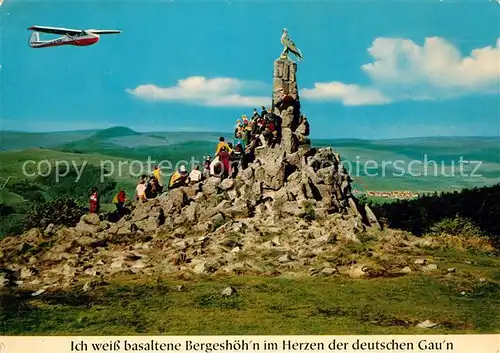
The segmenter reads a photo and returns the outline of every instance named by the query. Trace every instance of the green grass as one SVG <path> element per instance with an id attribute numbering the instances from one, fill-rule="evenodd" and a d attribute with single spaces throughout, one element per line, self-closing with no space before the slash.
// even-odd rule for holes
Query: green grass
<path id="1" fill-rule="evenodd" d="M 110 176 L 118 182 L 119 187 L 123 187 L 131 194 L 135 188 L 136 178 L 132 176 L 129 171 L 136 173 L 139 171 L 139 167 L 130 164 L 130 159 L 122 158 L 96 153 L 83 154 L 75 153 L 71 153 L 46 149 L 29 149 L 21 151 L 0 152 L 0 158 L 2 162 L 0 165 L 0 182 L 4 182 L 8 177 L 10 183 L 23 179 L 34 179 L 34 177 L 25 175 L 23 169 L 23 164 L 27 161 L 31 161 L 25 168 L 28 174 L 32 175 L 37 172 L 37 166 L 40 165 L 43 173 L 47 172 L 48 168 L 46 164 L 38 164 L 42 161 L 48 160 L 51 164 L 51 168 L 54 168 L 56 162 L 62 163 L 67 162 L 73 171 L 75 164 L 80 171 L 82 165 L 93 165 L 100 168 L 102 162 L 104 167 L 109 169 L 110 164 L 114 166 L 114 173 Z M 23 201 L 22 197 L 5 189 L 0 191 L 0 200 L 9 205 L 14 205 Z M 120 169 L 120 162 L 123 162 Z"/>
<path id="2" fill-rule="evenodd" d="M 21 196 L 9 191 L 5 189 L 1 190 L 0 191 L 0 202 L 5 204 L 14 206 L 22 203 L 25 202 L 24 198 Z"/>
<path id="3" fill-rule="evenodd" d="M 77 150 L 85 154 L 96 153 L 102 153 L 110 156 L 134 160 L 140 160 L 144 162 L 148 162 L 148 156 L 153 161 L 159 163 L 163 161 L 169 161 L 173 165 L 182 160 L 189 163 L 193 157 L 199 162 L 203 162 L 203 156 L 207 154 L 213 154 L 215 150 L 216 140 L 213 142 L 201 140 L 199 141 L 190 141 L 163 146 L 144 146 L 132 145 L 129 147 L 107 142 L 90 142 L 86 140 L 63 145 L 57 147 L 59 151 L 69 152 Z M 163 164 L 164 167 L 168 167 L 168 164 Z"/>
<path id="4" fill-rule="evenodd" d="M 496 137 L 431 137 L 429 138 L 416 138 L 385 140 L 313 140 L 312 145 L 333 147 L 341 156 L 354 182 L 355 189 L 363 190 L 390 191 L 396 190 L 420 192 L 451 191 L 480 186 L 493 185 L 500 182 L 500 139 Z M 460 156 L 465 161 L 481 161 L 479 169 L 474 172 L 476 163 L 466 163 L 463 167 L 465 176 L 460 175 Z M 427 169 L 427 176 L 425 176 L 424 161 L 424 155 L 429 163 Z M 437 176 L 433 176 L 434 170 L 431 161 L 435 161 L 437 165 Z M 368 174 L 377 174 L 377 176 L 370 176 L 365 173 L 364 166 L 366 161 L 372 161 L 366 165 Z M 374 168 L 373 161 L 377 162 L 379 169 Z M 399 168 L 405 169 L 405 174 L 401 176 L 401 172 Z M 451 167 L 452 163 L 455 171 L 453 176 Z M 415 175 L 421 173 L 421 176 L 411 176 L 409 172 Z M 420 161 L 421 163 L 415 162 L 409 166 L 411 161 Z M 387 163 L 385 167 L 381 167 L 383 162 Z M 359 161 L 358 170 L 355 162 Z M 393 165 L 397 160 L 397 168 Z"/>
<path id="5" fill-rule="evenodd" d="M 52 132 L 37 133 L 6 131 L 0 131 L 0 150 L 4 150 L 8 151 L 13 150 L 20 150 L 39 147 L 51 147 L 70 142 L 85 139 L 93 135 L 97 131 L 93 130 L 87 130 L 85 131 Z"/>
<path id="6" fill-rule="evenodd" d="M 47 149 L 38 149 L 34 148 L 21 151 L 0 152 L 0 157 L 2 161 L 0 165 L 0 177 L 4 179 L 10 177 L 13 179 L 26 179 L 23 170 L 23 164 L 27 161 L 31 162 L 25 166 L 25 170 L 30 174 L 37 172 L 37 165 L 42 161 L 48 160 L 54 168 L 56 161 L 62 162 L 67 161 L 73 169 L 73 163 L 79 167 L 84 163 L 91 165 L 100 166 L 102 162 L 110 160 L 118 167 L 118 162 L 123 160 L 122 158 L 96 153 L 87 154 L 71 153 Z M 47 167 L 41 164 L 41 171 L 46 173 Z M 124 173 L 120 178 L 128 178 L 129 176 Z M 120 179 L 119 174 L 114 177 Z"/>
<path id="7" fill-rule="evenodd" d="M 307 334 L 402 334 L 447 333 L 499 333 L 500 287 L 498 283 L 475 284 L 465 296 L 460 294 L 460 283 L 446 282 L 437 276 L 410 275 L 391 279 L 351 280 L 336 278 L 304 278 L 206 277 L 187 281 L 168 279 L 146 282 L 139 280 L 124 279 L 86 294 L 82 292 L 47 294 L 34 298 L 20 292 L 3 292 L 0 297 L 5 307 L 0 316 L 0 322 L 4 322 L 2 335 L 146 335 L 168 334 L 172 335 Z M 415 324 L 428 319 L 442 324 L 434 330 L 418 329 Z M 222 297 L 221 292 L 229 284 L 237 290 L 235 297 Z M 185 291 L 179 292 L 173 289 L 179 284 L 185 285 Z"/>

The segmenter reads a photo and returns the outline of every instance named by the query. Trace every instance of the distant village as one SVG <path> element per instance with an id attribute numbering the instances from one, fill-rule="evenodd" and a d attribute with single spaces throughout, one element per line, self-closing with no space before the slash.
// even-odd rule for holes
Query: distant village
<path id="1" fill-rule="evenodd" d="M 408 191 L 365 191 L 353 190 L 354 194 L 358 196 L 362 195 L 380 197 L 390 199 L 400 199 L 402 200 L 418 198 L 418 196 L 421 194 L 417 193 Z"/>

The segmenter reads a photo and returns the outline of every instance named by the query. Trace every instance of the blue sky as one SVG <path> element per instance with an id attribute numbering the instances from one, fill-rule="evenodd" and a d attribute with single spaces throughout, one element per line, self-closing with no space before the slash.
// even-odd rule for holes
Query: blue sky
<path id="1" fill-rule="evenodd" d="M 170 130 L 230 131 L 241 113 L 249 114 L 254 106 L 270 103 L 273 62 L 281 52 L 280 31 L 284 26 L 305 57 L 299 64 L 298 78 L 303 113 L 309 117 L 312 136 L 316 138 L 387 138 L 446 135 L 500 135 L 499 79 L 500 54 L 498 46 L 500 34 L 500 5 L 494 1 L 455 2 L 445 1 L 326 2 L 308 1 L 230 1 L 224 2 L 202 1 L 52 1 L 6 0 L 1 7 L 1 122 L 3 130 L 52 131 L 102 128 L 118 125 L 128 126 L 139 131 Z M 33 49 L 28 46 L 31 24 L 81 29 L 92 28 L 123 30 L 123 34 L 105 36 L 94 46 Z"/>

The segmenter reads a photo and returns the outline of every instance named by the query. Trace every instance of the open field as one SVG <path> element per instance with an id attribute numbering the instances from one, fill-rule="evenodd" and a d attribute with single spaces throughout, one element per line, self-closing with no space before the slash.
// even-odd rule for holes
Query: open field
<path id="1" fill-rule="evenodd" d="M 85 154 L 71 153 L 48 149 L 36 149 L 34 148 L 21 151 L 1 152 L 0 155 L 2 162 L 0 165 L 0 177 L 4 179 L 10 177 L 15 180 L 18 179 L 25 179 L 31 177 L 28 175 L 24 175 L 23 166 L 28 160 L 30 162 L 25 165 L 25 171 L 29 174 L 37 174 L 37 165 L 42 161 L 49 161 L 53 169 L 57 161 L 62 166 L 65 161 L 69 163 L 70 167 L 74 170 L 75 165 L 79 167 L 83 165 L 92 165 L 100 167 L 101 162 L 111 161 L 118 167 L 118 163 L 124 159 L 103 154 Z M 120 179 L 128 179 L 130 175 L 123 173 L 117 173 L 115 178 Z M 40 164 L 40 171 L 45 174 L 48 170 L 48 164 Z"/>
<path id="2" fill-rule="evenodd" d="M 117 278 L 106 286 L 86 293 L 76 290 L 72 292 L 61 292 L 32 297 L 28 293 L 3 291 L 0 295 L 5 308 L 0 315 L 2 335 L 148 335 L 169 334 L 173 335 L 306 334 L 401 334 L 500 333 L 500 317 L 496 314 L 500 309 L 500 260 L 486 256 L 449 252 L 434 253 L 441 268 L 452 266 L 457 268 L 457 274 L 445 275 L 441 272 L 431 276 L 418 274 L 395 278 L 356 279 L 330 278 L 308 278 L 278 277 L 272 278 L 237 276 L 196 277 L 180 275 L 176 278 L 145 279 L 143 275 Z M 441 324 L 433 329 L 416 328 L 416 324 L 428 320 Z M 236 296 L 224 297 L 220 291 L 231 285 L 236 291 Z M 477 280 L 477 275 L 489 279 L 483 284 Z M 176 290 L 178 285 L 184 286 L 181 291 Z"/>
<path id="3" fill-rule="evenodd" d="M 479 186 L 492 185 L 500 182 L 500 137 L 430 137 L 426 138 L 398 139 L 386 140 L 313 140 L 313 145 L 333 147 L 336 151 L 340 153 L 350 174 L 354 180 L 354 185 L 358 190 L 394 191 L 394 190 L 420 192 L 451 191 Z M 463 167 L 459 169 L 461 159 Z"/>
<path id="4" fill-rule="evenodd" d="M 21 151 L 0 152 L 0 157 L 3 161 L 0 165 L 0 183 L 1 185 L 8 180 L 7 187 L 15 182 L 22 180 L 33 180 L 38 173 L 37 169 L 40 165 L 40 171 L 45 175 L 49 170 L 49 164 L 41 162 L 49 160 L 50 168 L 54 168 L 57 162 L 62 167 L 67 163 L 73 171 L 76 169 L 81 170 L 82 166 L 95 166 L 100 168 L 102 162 L 106 162 L 103 166 L 109 168 L 113 164 L 114 172 L 112 176 L 114 180 L 116 180 L 119 187 L 124 187 L 131 194 L 135 190 L 136 178 L 130 175 L 129 170 L 130 164 L 125 164 L 126 159 L 99 154 L 82 154 L 70 153 L 46 149 L 30 149 Z M 24 202 L 24 198 L 6 189 L 0 190 L 0 202 L 9 205 L 16 205 Z M 27 160 L 31 162 L 25 165 L 23 172 L 23 166 Z M 132 169 L 135 173 L 139 169 Z M 122 162 L 121 169 L 119 163 Z M 65 178 L 62 175 L 61 180 Z"/>
<path id="5" fill-rule="evenodd" d="M 74 141 L 81 140 L 91 137 L 97 131 L 93 130 L 89 130 L 87 131 L 54 132 L 40 133 L 17 132 L 11 131 L 0 131 L 0 151 L 9 151 L 43 147 L 41 148 L 54 147 L 66 143 Z"/>
<path id="6" fill-rule="evenodd" d="M 0 190 L 0 202 L 10 205 L 14 205 L 19 204 L 25 201 L 23 197 L 14 193 L 4 189 L 5 190 Z"/>

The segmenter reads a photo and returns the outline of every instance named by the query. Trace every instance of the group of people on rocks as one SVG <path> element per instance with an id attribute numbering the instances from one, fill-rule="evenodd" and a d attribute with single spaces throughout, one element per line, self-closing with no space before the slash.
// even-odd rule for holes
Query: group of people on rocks
<path id="1" fill-rule="evenodd" d="M 116 208 L 116 213 L 119 218 L 126 214 L 130 212 L 130 211 L 125 205 L 128 200 L 126 193 L 123 188 L 120 188 L 119 192 L 115 195 L 112 201 Z M 89 200 L 89 213 L 94 213 L 99 214 L 100 210 L 101 210 L 100 197 L 97 187 L 92 187 L 91 194 Z"/>
<path id="2" fill-rule="evenodd" d="M 155 198 L 157 196 L 162 193 L 163 189 L 161 182 L 161 175 L 159 167 L 157 165 L 151 175 L 142 174 L 136 187 L 135 200 L 138 201 L 145 202 L 149 199 Z M 116 212 L 119 218 L 130 212 L 128 208 L 125 207 L 126 202 L 129 200 L 124 189 L 120 188 L 118 193 L 114 195 L 112 202 L 116 208 Z M 89 213 L 99 213 L 101 208 L 100 202 L 100 198 L 97 187 L 93 187 L 89 199 Z"/>
<path id="3" fill-rule="evenodd" d="M 189 173 L 183 164 L 173 173 L 170 179 L 168 189 L 195 184 L 209 177 L 216 176 L 222 179 L 231 178 L 235 178 L 239 171 L 247 168 L 248 164 L 253 162 L 255 158 L 255 149 L 263 148 L 267 146 L 273 147 L 281 141 L 281 117 L 273 113 L 270 107 L 266 109 L 263 105 L 260 113 L 255 109 L 253 109 L 253 114 L 250 119 L 245 115 L 238 119 L 234 132 L 234 142 L 226 141 L 225 137 L 220 137 L 215 149 L 214 156 L 208 155 L 204 157 L 203 166 L 195 165 Z"/>
<path id="4" fill-rule="evenodd" d="M 248 163 L 247 155 L 245 152 L 241 143 L 236 143 L 236 147 L 230 142 L 226 142 L 224 137 L 220 137 L 215 152 L 215 157 L 206 156 L 203 174 L 205 178 L 212 176 L 219 176 L 223 179 L 228 178 L 234 178 L 240 169 L 245 169 Z"/>
<path id="5" fill-rule="evenodd" d="M 246 115 L 242 115 L 237 121 L 234 132 L 235 144 L 241 144 L 247 154 L 253 154 L 255 148 L 262 148 L 267 146 L 274 147 L 281 139 L 281 117 L 272 112 L 271 108 L 266 108 L 262 105 L 260 114 L 254 107 L 252 116 L 249 120 Z"/>
<path id="6" fill-rule="evenodd" d="M 168 188 L 169 190 L 177 188 L 182 186 L 186 186 L 198 183 L 203 179 L 203 176 L 199 165 L 195 165 L 189 173 L 184 165 L 181 165 L 171 176 L 169 181 Z"/>
<path id="7" fill-rule="evenodd" d="M 156 165 L 152 175 L 148 176 L 147 174 L 142 175 L 136 187 L 136 195 L 135 200 L 145 202 L 149 199 L 152 199 L 162 193 L 163 189 L 161 182 L 161 173 L 159 167 Z"/>
<path id="8" fill-rule="evenodd" d="M 268 146 L 272 148 L 281 141 L 282 121 L 280 116 L 272 112 L 271 108 L 261 107 L 260 114 L 255 108 L 250 119 L 244 114 L 237 121 L 234 132 L 234 143 L 226 141 L 225 137 L 220 137 L 213 158 L 209 155 L 204 158 L 203 165 L 194 165 L 189 173 L 186 166 L 182 165 L 171 175 L 167 185 L 168 190 L 183 186 L 193 185 L 209 177 L 216 176 L 222 179 L 229 178 L 235 178 L 239 171 L 247 168 L 248 164 L 253 162 L 255 158 L 255 150 Z M 142 175 L 136 187 L 134 200 L 142 202 L 146 202 L 162 193 L 164 188 L 159 167 L 155 166 L 152 175 Z M 113 199 L 118 215 L 123 216 L 126 212 L 125 204 L 128 200 L 124 190 L 120 189 Z M 89 213 L 99 213 L 100 205 L 97 188 L 95 186 L 91 192 L 89 204 Z M 294 104 L 293 98 L 287 100 L 287 95 L 282 94 L 276 105 L 279 111 L 287 108 L 290 104 Z"/>
<path id="9" fill-rule="evenodd" d="M 237 174 L 239 169 L 246 168 L 247 162 L 245 158 L 246 154 L 241 143 L 235 146 L 230 142 L 226 142 L 225 137 L 220 137 L 214 153 L 214 159 L 210 154 L 204 157 L 203 165 L 195 164 L 189 172 L 185 166 L 181 165 L 171 176 L 168 185 L 169 190 L 179 187 L 193 185 L 212 176 L 216 176 L 222 179 L 230 177 L 234 178 Z"/>

